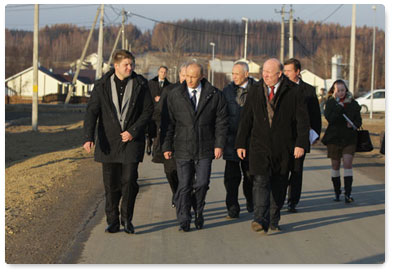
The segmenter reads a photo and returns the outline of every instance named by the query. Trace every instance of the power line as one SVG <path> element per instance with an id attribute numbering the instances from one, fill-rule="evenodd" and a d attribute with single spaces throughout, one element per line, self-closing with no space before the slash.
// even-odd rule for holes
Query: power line
<path id="1" fill-rule="evenodd" d="M 80 7 L 96 6 L 98 5 L 91 4 L 88 4 L 84 5 L 72 5 L 52 7 L 43 7 L 43 5 L 40 5 L 40 11 L 42 10 L 59 9 L 75 8 Z M 7 10 L 7 12 L 11 12 L 28 11 L 32 11 L 32 9 L 17 9 L 13 10 L 14 6 L 8 7 L 7 5 L 6 9 L 8 9 L 12 8 L 12 10 Z M 23 6 L 31 6 L 33 9 L 34 7 L 34 5 L 20 5 Z M 20 7 L 16 7 L 14 8 L 18 8 Z"/>
<path id="2" fill-rule="evenodd" d="M 324 22 L 328 19 L 335 13 L 344 5 L 342 4 L 340 4 L 331 14 L 321 21 L 318 23 L 323 23 Z"/>

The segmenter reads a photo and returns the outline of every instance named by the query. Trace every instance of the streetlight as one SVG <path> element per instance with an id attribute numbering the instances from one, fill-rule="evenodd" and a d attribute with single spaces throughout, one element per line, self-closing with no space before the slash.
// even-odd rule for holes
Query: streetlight
<path id="1" fill-rule="evenodd" d="M 212 46 L 212 63 L 214 66 L 214 59 L 215 47 L 215 43 L 211 42 L 210 41 L 210 46 Z M 211 84 L 214 85 L 214 70 L 212 66 L 211 69 Z"/>
<path id="2" fill-rule="evenodd" d="M 247 43 L 248 27 L 248 18 L 244 17 L 242 17 L 242 21 L 245 21 L 245 35 L 244 50 L 244 59 L 247 60 Z"/>
<path id="3" fill-rule="evenodd" d="M 374 5 L 373 4 L 372 8 L 374 12 L 374 16 L 373 33 L 373 40 L 372 59 L 372 63 L 371 82 L 371 87 L 370 106 L 370 119 L 372 119 L 373 115 L 373 99 L 374 81 L 374 75 L 375 49 L 375 38 L 376 20 L 376 6 Z"/>

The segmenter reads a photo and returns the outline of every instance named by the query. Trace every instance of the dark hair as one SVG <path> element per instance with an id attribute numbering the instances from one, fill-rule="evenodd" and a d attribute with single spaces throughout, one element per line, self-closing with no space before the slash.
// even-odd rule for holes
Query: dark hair
<path id="1" fill-rule="evenodd" d="M 343 84 L 346 90 L 346 94 L 350 93 L 351 94 L 349 91 L 349 90 L 346 84 L 343 80 L 339 79 L 335 81 L 332 85 L 330 89 L 327 94 L 328 97 L 332 96 L 334 92 L 335 86 L 337 84 Z"/>
<path id="2" fill-rule="evenodd" d="M 288 65 L 293 64 L 294 66 L 295 73 L 297 70 L 301 71 L 301 65 L 300 61 L 294 58 L 291 58 L 287 60 L 284 63 L 284 65 Z"/>
<path id="3" fill-rule="evenodd" d="M 135 58 L 132 53 L 126 50 L 120 49 L 121 50 L 116 50 L 113 54 L 112 59 L 113 63 L 119 63 L 124 59 L 131 59 L 134 66 L 135 62 Z"/>
<path id="4" fill-rule="evenodd" d="M 168 71 L 168 67 L 163 65 L 162 65 L 158 68 L 158 72 L 161 68 L 163 68 L 167 71 Z"/>

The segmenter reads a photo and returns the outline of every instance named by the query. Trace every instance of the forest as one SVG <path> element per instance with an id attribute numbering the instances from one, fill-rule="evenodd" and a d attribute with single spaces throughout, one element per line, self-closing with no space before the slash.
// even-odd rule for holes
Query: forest
<path id="1" fill-rule="evenodd" d="M 157 23 L 152 30 L 143 32 L 137 27 L 131 24 L 125 25 L 125 36 L 131 46 L 132 52 L 137 55 L 149 52 L 159 52 L 180 58 L 191 55 L 211 58 L 211 50 L 210 41 L 215 43 L 215 56 L 220 59 L 233 60 L 241 58 L 244 53 L 244 23 L 226 20 L 200 20 L 194 19 L 163 23 Z M 299 59 L 302 64 L 302 69 L 307 69 L 323 78 L 331 78 L 331 57 L 336 54 L 342 55 L 344 64 L 343 78 L 348 79 L 351 29 L 337 24 L 325 24 L 299 21 L 294 24 L 294 57 Z M 69 68 L 69 63 L 79 58 L 89 33 L 88 29 L 69 24 L 61 24 L 41 28 L 39 32 L 39 63 L 48 68 Z M 276 22 L 259 20 L 260 21 L 249 21 L 248 32 L 247 58 L 259 64 L 267 57 L 279 57 L 280 49 L 281 23 Z M 6 78 L 31 66 L 32 62 L 33 32 L 5 29 L 5 73 Z M 356 27 L 355 85 L 355 91 L 370 90 L 371 73 L 373 29 L 368 27 Z M 385 31 L 376 29 L 375 64 L 375 88 L 385 88 Z M 116 39 L 120 26 L 105 26 L 104 31 L 104 60 L 107 60 Z M 98 29 L 95 30 L 86 55 L 97 51 L 98 35 Z M 285 60 L 288 56 L 288 26 L 285 30 Z M 121 40 L 117 46 L 121 48 Z"/>

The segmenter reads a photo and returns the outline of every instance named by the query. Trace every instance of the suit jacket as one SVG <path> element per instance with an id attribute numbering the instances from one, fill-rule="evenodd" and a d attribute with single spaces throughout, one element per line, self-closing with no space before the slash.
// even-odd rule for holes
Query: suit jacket
<path id="1" fill-rule="evenodd" d="M 162 149 L 163 152 L 168 151 L 174 151 L 174 155 L 176 159 L 195 160 L 209 158 L 214 158 L 214 148 L 224 148 L 225 144 L 228 124 L 226 102 L 222 92 L 210 84 L 206 79 L 201 79 L 202 88 L 197 110 L 196 112 L 191 102 L 185 81 L 180 85 L 176 86 L 169 94 L 167 98 L 167 102 L 169 117 L 169 122 L 164 143 Z"/>
<path id="2" fill-rule="evenodd" d="M 295 146 L 307 149 L 308 145 L 309 121 L 305 102 L 302 95 L 300 97 L 300 87 L 285 77 L 282 77 L 280 86 L 279 86 L 274 99 L 275 108 L 271 124 L 270 125 L 266 96 L 267 88 L 264 88 L 264 84 L 263 79 L 253 85 L 249 92 L 244 108 L 242 112 L 236 139 L 235 148 L 242 148 L 247 149 L 249 144 L 249 165 L 251 175 L 268 175 L 279 174 L 286 175 L 289 171 L 294 157 L 293 155 Z"/>
<path id="3" fill-rule="evenodd" d="M 314 87 L 308 84 L 301 80 L 300 79 L 299 86 L 301 87 L 301 91 L 302 91 L 305 98 L 305 102 L 306 104 L 310 122 L 310 128 L 313 129 L 319 136 L 321 133 L 321 129 L 322 125 L 321 118 L 321 113 L 319 104 L 315 89 Z M 306 152 L 310 152 L 310 142 Z"/>
<path id="4" fill-rule="evenodd" d="M 92 141 L 96 144 L 94 157 L 95 161 L 111 163 L 123 163 L 142 162 L 144 154 L 145 139 L 144 134 L 144 130 L 151 117 L 153 110 L 152 101 L 146 79 L 142 76 L 132 72 L 130 79 L 126 88 L 121 109 L 119 106 L 116 91 L 112 85 L 112 76 L 114 73 L 114 69 L 112 69 L 96 82 L 87 106 L 84 124 L 84 141 Z M 123 143 L 120 134 L 126 130 L 134 137 L 132 141 Z M 97 136 L 95 139 L 95 133 L 97 123 Z"/>

